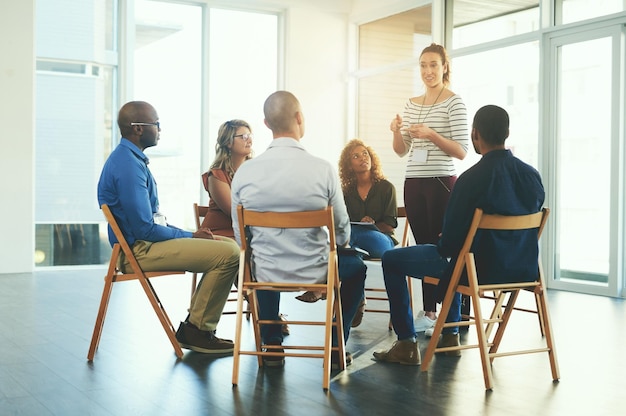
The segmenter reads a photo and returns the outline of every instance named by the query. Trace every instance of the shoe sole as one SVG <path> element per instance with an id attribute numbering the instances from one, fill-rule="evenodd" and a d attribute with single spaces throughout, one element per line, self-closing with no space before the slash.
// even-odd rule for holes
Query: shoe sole
<path id="1" fill-rule="evenodd" d="M 280 360 L 265 360 L 264 358 L 263 362 L 264 366 L 272 368 L 284 367 L 285 363 L 285 361 L 284 359 Z"/>
<path id="2" fill-rule="evenodd" d="M 414 366 L 418 366 L 421 365 L 421 358 L 419 361 L 415 362 L 409 362 L 398 360 L 391 360 L 385 357 L 378 357 L 375 353 L 374 355 L 374 359 L 379 362 L 394 363 L 404 365 Z"/>
<path id="3" fill-rule="evenodd" d="M 234 350 L 234 347 L 230 348 L 216 349 L 207 349 L 179 342 L 179 345 L 183 348 L 191 350 L 197 352 L 207 354 L 232 354 Z"/>

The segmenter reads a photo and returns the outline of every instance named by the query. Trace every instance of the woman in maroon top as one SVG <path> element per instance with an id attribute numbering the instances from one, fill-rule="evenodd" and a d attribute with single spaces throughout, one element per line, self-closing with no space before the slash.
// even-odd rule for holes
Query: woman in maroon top
<path id="1" fill-rule="evenodd" d="M 252 151 L 253 137 L 249 124 L 242 120 L 235 119 L 223 123 L 219 128 L 216 146 L 216 156 L 209 171 L 202 174 L 203 184 L 209 195 L 209 210 L 202 223 L 202 227 L 209 227 L 214 234 L 234 238 L 231 215 L 231 183 L 234 174 L 241 164 L 252 157 Z"/>
<path id="2" fill-rule="evenodd" d="M 202 223 L 202 227 L 209 227 L 213 234 L 234 238 L 231 214 L 231 185 L 234 174 L 244 161 L 252 158 L 253 153 L 252 149 L 253 137 L 249 123 L 242 120 L 235 119 L 223 123 L 219 128 L 216 146 L 216 156 L 209 170 L 201 175 L 203 183 L 209 195 L 209 210 Z M 283 335 L 289 335 L 289 325 L 283 324 L 282 329 Z M 280 314 L 281 319 L 284 319 L 284 315 Z"/>

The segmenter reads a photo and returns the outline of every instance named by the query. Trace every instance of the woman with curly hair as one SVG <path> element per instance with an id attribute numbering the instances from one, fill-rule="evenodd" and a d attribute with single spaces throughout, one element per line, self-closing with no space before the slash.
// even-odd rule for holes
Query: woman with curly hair
<path id="1" fill-rule="evenodd" d="M 216 148 L 216 155 L 209 171 L 202 174 L 203 184 L 209 195 L 209 210 L 202 223 L 202 227 L 210 228 L 213 234 L 234 238 L 231 216 L 231 183 L 235 172 L 244 161 L 252 158 L 252 151 L 253 137 L 249 124 L 242 120 L 233 119 L 224 123 L 219 127 Z"/>
<path id="2" fill-rule="evenodd" d="M 378 156 L 371 147 L 366 145 L 360 139 L 354 139 L 347 143 L 341 154 L 339 164 L 339 175 L 346 205 L 350 219 L 353 223 L 351 231 L 351 246 L 360 248 L 368 252 L 371 258 L 380 258 L 384 252 L 394 247 L 398 242 L 394 236 L 394 230 L 397 226 L 397 208 L 395 187 L 384 177 Z"/>
<path id="3" fill-rule="evenodd" d="M 339 175 L 345 202 L 351 223 L 351 233 L 350 246 L 362 249 L 369 253 L 369 257 L 380 258 L 384 252 L 393 248 L 398 243 L 394 236 L 394 230 L 397 226 L 397 211 L 395 187 L 384 178 L 379 158 L 372 148 L 366 145 L 360 139 L 353 139 L 347 143 L 342 151 L 339 162 Z M 308 291 L 296 297 L 300 301 L 312 303 L 325 298 L 322 292 Z M 367 299 L 363 298 L 360 304 L 351 326 L 356 327 L 361 324 Z"/>

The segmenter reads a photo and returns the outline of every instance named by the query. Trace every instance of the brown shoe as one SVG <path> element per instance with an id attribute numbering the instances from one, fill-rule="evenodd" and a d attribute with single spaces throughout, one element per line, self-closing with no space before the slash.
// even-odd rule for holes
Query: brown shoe
<path id="1" fill-rule="evenodd" d="M 226 340 L 218 338 L 213 331 L 202 331 L 192 324 L 188 322 L 181 322 L 181 323 L 176 333 L 176 338 L 182 348 L 190 349 L 197 352 L 211 354 L 224 354 L 233 353 L 234 345 L 231 340 Z"/>
<path id="2" fill-rule="evenodd" d="M 414 343 L 409 340 L 397 340 L 389 350 L 378 351 L 373 353 L 375 360 L 384 362 L 399 363 L 405 365 L 421 365 L 421 359 L 419 347 L 417 342 Z"/>
<path id="3" fill-rule="evenodd" d="M 352 321 L 351 326 L 353 328 L 355 328 L 359 326 L 362 322 L 362 321 L 364 314 L 366 303 L 366 298 L 363 298 Z"/>
<path id="4" fill-rule="evenodd" d="M 447 334 L 442 334 L 438 342 L 437 347 L 438 348 L 451 347 L 460 346 L 460 338 L 459 333 L 452 334 L 451 332 Z M 440 352 L 448 356 L 452 356 L 457 357 L 461 356 L 461 350 L 453 350 L 451 351 Z"/>

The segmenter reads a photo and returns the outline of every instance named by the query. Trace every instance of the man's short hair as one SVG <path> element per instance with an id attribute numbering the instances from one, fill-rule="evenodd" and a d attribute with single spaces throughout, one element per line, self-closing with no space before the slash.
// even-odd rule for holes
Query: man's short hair
<path id="1" fill-rule="evenodd" d="M 473 125 L 485 142 L 491 145 L 503 145 L 509 134 L 509 114 L 502 108 L 495 105 L 486 105 L 479 109 L 474 116 Z"/>

